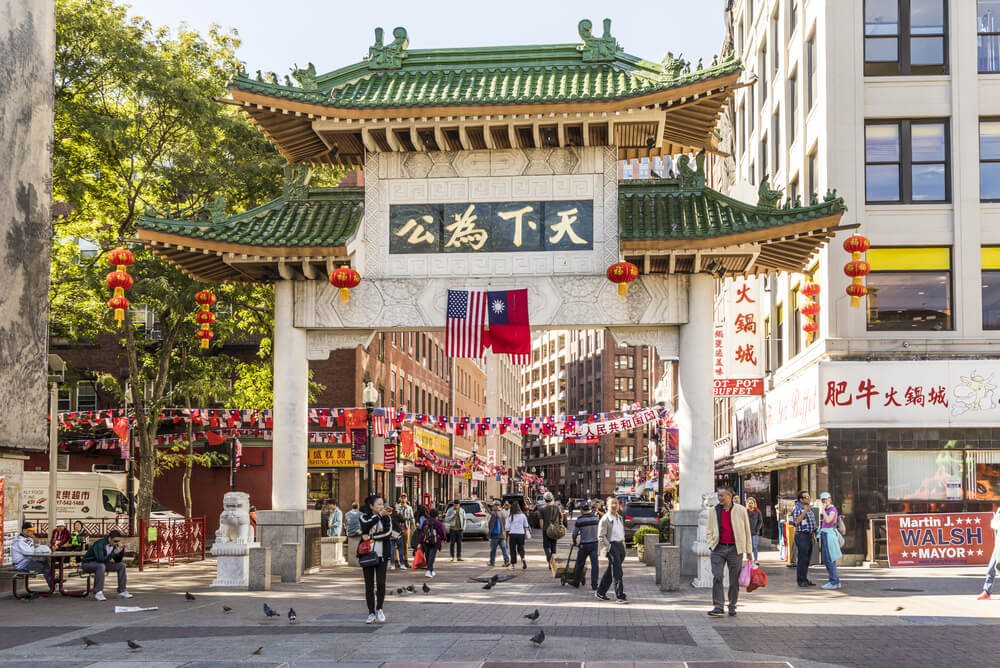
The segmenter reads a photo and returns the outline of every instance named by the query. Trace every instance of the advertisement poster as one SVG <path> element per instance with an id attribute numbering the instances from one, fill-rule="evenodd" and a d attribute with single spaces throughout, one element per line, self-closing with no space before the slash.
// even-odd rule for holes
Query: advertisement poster
<path id="1" fill-rule="evenodd" d="M 888 557 L 890 567 L 965 566 L 988 564 L 994 547 L 994 534 L 990 526 L 992 512 L 971 512 L 967 513 L 947 513 L 887 515 Z"/>
<path id="2" fill-rule="evenodd" d="M 5 544 L 3 532 L 4 522 L 4 509 L 5 487 L 5 478 L 0 475 L 0 564 L 7 565 L 6 554 L 4 550 Z"/>
<path id="3" fill-rule="evenodd" d="M 365 430 L 359 429 L 355 429 L 351 431 L 351 458 L 356 461 L 367 460 L 367 434 Z"/>

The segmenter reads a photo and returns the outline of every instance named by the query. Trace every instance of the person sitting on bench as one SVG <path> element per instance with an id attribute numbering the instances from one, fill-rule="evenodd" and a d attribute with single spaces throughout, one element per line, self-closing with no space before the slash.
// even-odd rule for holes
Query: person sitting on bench
<path id="1" fill-rule="evenodd" d="M 14 567 L 19 570 L 39 573 L 43 574 L 47 584 L 51 587 L 51 569 L 50 564 L 47 560 L 39 559 L 31 559 L 36 555 L 52 553 L 47 545 L 36 545 L 34 537 L 35 528 L 31 522 L 25 521 L 22 525 L 21 533 L 17 535 L 11 545 L 11 554 Z"/>
<path id="2" fill-rule="evenodd" d="M 100 539 L 93 544 L 84 556 L 81 568 L 82 572 L 95 574 L 94 600 L 101 601 L 106 600 L 103 590 L 106 571 L 111 570 L 117 573 L 117 590 L 119 598 L 130 598 L 134 597 L 126 591 L 126 566 L 122 561 L 124 554 L 124 546 L 121 540 L 122 533 L 116 529 L 111 529 L 106 538 Z"/>

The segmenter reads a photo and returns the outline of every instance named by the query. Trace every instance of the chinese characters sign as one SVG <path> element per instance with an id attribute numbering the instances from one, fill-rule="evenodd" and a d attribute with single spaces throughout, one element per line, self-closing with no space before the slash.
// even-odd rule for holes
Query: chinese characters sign
<path id="1" fill-rule="evenodd" d="M 317 467 L 355 467 L 359 465 L 359 461 L 352 459 L 351 448 L 310 448 L 308 452 L 308 466 Z"/>
<path id="2" fill-rule="evenodd" d="M 746 396 L 763 394 L 764 359 L 763 354 L 763 324 L 760 317 L 760 307 L 759 280 L 737 278 L 726 282 L 723 322 L 716 322 L 714 333 L 714 377 L 715 396 Z"/>
<path id="3" fill-rule="evenodd" d="M 390 205 L 390 254 L 433 253 L 454 253 L 593 250 L 593 200 L 573 200 L 569 201 L 532 201 L 488 203 L 430 204 Z"/>
<path id="4" fill-rule="evenodd" d="M 969 513 L 948 513 L 887 515 L 888 557 L 890 567 L 939 566 L 963 566 L 988 564 L 994 545 L 994 534 L 990 526 L 992 512 L 973 512 Z"/>

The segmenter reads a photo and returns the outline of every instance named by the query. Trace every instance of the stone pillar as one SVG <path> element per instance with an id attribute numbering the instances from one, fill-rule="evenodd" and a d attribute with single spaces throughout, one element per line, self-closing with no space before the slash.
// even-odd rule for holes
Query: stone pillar
<path id="1" fill-rule="evenodd" d="M 680 480 L 679 510 L 673 513 L 676 541 L 681 553 L 681 575 L 697 575 L 696 557 L 692 549 L 697 533 L 697 522 L 702 503 L 702 494 L 712 491 L 714 476 L 713 440 L 713 360 L 714 280 L 711 275 L 702 273 L 690 276 L 688 300 L 688 322 L 680 327 L 679 342 L 679 393 L 676 419 L 680 431 L 679 456 Z"/>
<path id="2" fill-rule="evenodd" d="M 321 567 L 334 567 L 343 565 L 347 565 L 344 554 L 344 548 L 347 542 L 347 536 L 338 536 L 334 537 L 325 537 L 321 538 Z"/>
<path id="3" fill-rule="evenodd" d="M 249 562 L 248 587 L 249 591 L 266 591 L 270 590 L 271 584 L 271 549 L 267 547 L 261 547 L 255 544 L 249 549 Z"/>
<path id="4" fill-rule="evenodd" d="M 295 583 L 300 581 L 302 576 L 302 568 L 297 566 L 302 561 L 303 543 L 297 542 L 295 543 L 285 543 L 280 546 L 279 553 L 280 573 L 282 583 Z"/>
<path id="5" fill-rule="evenodd" d="M 283 280 L 276 283 L 275 292 L 273 407 L 273 439 L 272 510 L 305 510 L 307 498 L 307 457 L 308 365 L 306 353 L 306 330 L 294 328 L 294 312 L 293 281 Z"/>

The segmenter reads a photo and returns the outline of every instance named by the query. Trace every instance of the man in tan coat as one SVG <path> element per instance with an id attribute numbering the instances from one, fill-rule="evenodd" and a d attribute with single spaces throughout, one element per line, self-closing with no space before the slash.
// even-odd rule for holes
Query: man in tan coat
<path id="1" fill-rule="evenodd" d="M 734 501 L 734 492 L 731 487 L 722 486 L 717 489 L 719 502 L 709 514 L 706 530 L 707 545 L 711 552 L 711 564 L 713 576 L 713 608 L 707 615 L 719 618 L 724 613 L 723 576 L 724 566 L 729 568 L 729 616 L 736 616 L 736 606 L 739 593 L 739 575 L 744 557 L 749 558 L 752 553 L 752 540 L 748 514 L 745 507 Z"/>

